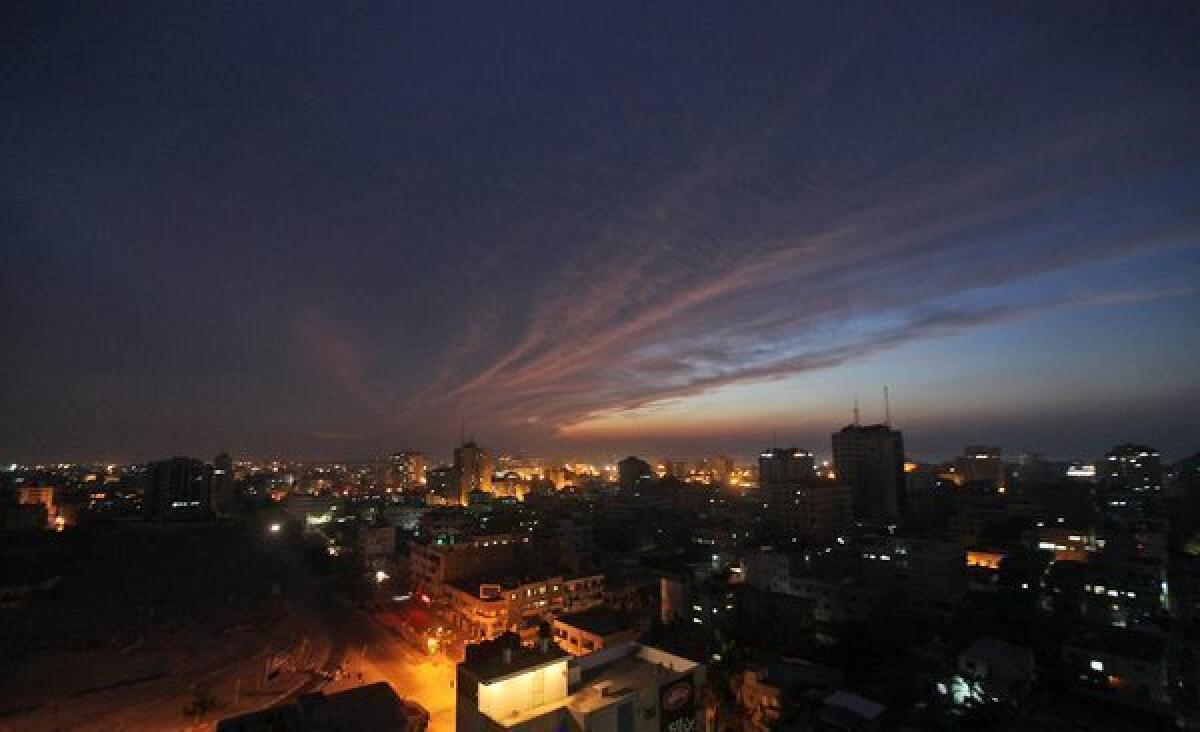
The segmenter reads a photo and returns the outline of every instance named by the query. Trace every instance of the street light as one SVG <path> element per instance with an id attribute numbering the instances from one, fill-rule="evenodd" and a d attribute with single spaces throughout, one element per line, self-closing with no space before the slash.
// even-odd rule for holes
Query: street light
<path id="1" fill-rule="evenodd" d="M 282 529 L 282 524 L 278 523 L 272 523 L 269 527 L 269 531 L 272 533 L 279 533 Z"/>

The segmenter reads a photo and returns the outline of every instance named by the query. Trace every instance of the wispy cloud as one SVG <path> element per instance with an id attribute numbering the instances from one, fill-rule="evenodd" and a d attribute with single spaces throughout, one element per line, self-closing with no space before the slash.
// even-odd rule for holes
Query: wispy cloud
<path id="1" fill-rule="evenodd" d="M 654 402 L 683 398 L 728 384 L 775 379 L 801 372 L 827 369 L 917 340 L 936 338 L 1057 308 L 1143 301 L 1191 290 L 1132 290 L 972 308 L 950 304 L 959 295 L 1003 289 L 1023 279 L 1172 245 L 1182 233 L 1195 232 L 1194 216 L 1108 227 L 1103 208 L 1065 220 L 1056 213 L 1089 198 L 1110 195 L 1148 175 L 1146 160 L 1102 181 L 1078 173 L 1139 128 L 1136 120 L 1118 128 L 1081 117 L 1057 121 L 985 151 L 963 151 L 958 141 L 946 141 L 943 162 L 921 161 L 845 183 L 772 190 L 763 169 L 774 153 L 800 158 L 793 164 L 831 166 L 820 154 L 771 134 L 758 145 L 737 145 L 730 154 L 710 156 L 665 182 L 590 238 L 586 251 L 604 253 L 570 261 L 551 286 L 530 294 L 518 337 L 473 326 L 440 367 L 431 387 L 411 394 L 400 415 L 457 413 L 483 424 L 526 424 L 533 418 L 550 429 L 565 429 L 596 414 L 635 409 Z"/>

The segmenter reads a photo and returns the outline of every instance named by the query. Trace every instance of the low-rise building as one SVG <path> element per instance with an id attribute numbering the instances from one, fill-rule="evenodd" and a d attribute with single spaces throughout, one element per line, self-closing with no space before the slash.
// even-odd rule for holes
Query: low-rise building
<path id="1" fill-rule="evenodd" d="M 391 561 L 396 552 L 396 530 L 390 526 L 363 526 L 359 530 L 356 540 L 355 550 L 360 561 L 365 568 L 375 570 L 387 570 L 391 565 Z"/>
<path id="2" fill-rule="evenodd" d="M 319 692 L 302 695 L 295 701 L 219 721 L 216 726 L 216 732 L 330 732 L 336 730 L 370 730 L 374 732 L 424 732 L 429 722 L 429 715 L 419 704 L 401 699 L 385 681 L 330 694 Z"/>
<path id="3" fill-rule="evenodd" d="M 1154 635 L 1116 627 L 1095 627 L 1082 632 L 1063 645 L 1063 657 L 1069 670 L 1078 679 L 1077 690 L 1141 708 L 1155 708 L 1169 703 L 1168 688 L 1167 640 Z"/>
<path id="4" fill-rule="evenodd" d="M 887 708 L 867 698 L 847 691 L 837 691 L 823 698 L 821 707 L 817 712 L 814 727 L 817 730 L 833 732 L 865 732 L 883 729 L 883 718 Z"/>
<path id="5" fill-rule="evenodd" d="M 796 700 L 788 698 L 793 691 L 807 693 L 816 690 L 835 690 L 845 683 L 844 675 L 840 671 L 803 660 L 786 660 L 747 669 L 733 677 L 731 683 L 738 706 L 744 716 L 756 730 L 768 730 L 782 722 L 790 704 L 794 707 Z"/>
<path id="6" fill-rule="evenodd" d="M 584 655 L 616 645 L 636 640 L 639 634 L 624 615 L 607 607 L 601 605 L 581 612 L 566 614 L 554 619 L 552 632 L 555 641 L 562 649 L 575 656 Z"/>
<path id="7" fill-rule="evenodd" d="M 483 534 L 467 538 L 445 538 L 423 542 L 414 542 L 410 548 L 410 571 L 415 586 L 421 591 L 438 598 L 444 598 L 446 584 L 472 576 L 508 572 L 514 567 L 516 546 L 520 543 L 529 543 L 529 537 L 510 534 Z"/>
<path id="8" fill-rule="evenodd" d="M 495 578 L 464 580 L 445 584 L 445 591 L 451 621 L 466 639 L 492 639 L 506 632 L 518 632 L 528 641 L 536 637 L 539 623 L 551 621 L 560 615 L 582 611 L 599 605 L 603 602 L 604 576 L 598 574 L 579 577 L 552 576 L 533 579 Z"/>
<path id="9" fill-rule="evenodd" d="M 958 656 L 958 670 L 965 679 L 978 685 L 982 695 L 988 698 L 1010 699 L 1022 696 L 1032 687 L 1036 673 L 1035 657 L 1031 650 L 992 638 L 983 638 L 975 641 Z"/>
<path id="10" fill-rule="evenodd" d="M 695 732 L 706 727 L 696 692 L 704 680 L 704 667 L 696 662 L 638 643 L 626 643 L 574 659 L 545 639 L 533 648 L 522 647 L 516 635 L 506 634 L 497 639 L 467 647 L 466 659 L 458 666 L 456 722 L 457 732 L 586 730 L 590 732 Z"/>

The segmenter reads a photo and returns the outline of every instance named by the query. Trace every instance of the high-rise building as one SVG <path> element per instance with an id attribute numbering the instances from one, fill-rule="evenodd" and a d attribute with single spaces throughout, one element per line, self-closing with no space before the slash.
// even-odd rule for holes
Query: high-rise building
<path id="1" fill-rule="evenodd" d="M 853 511 L 856 520 L 871 523 L 893 523 L 899 519 L 903 510 L 904 454 L 903 441 L 901 432 L 883 424 L 865 426 L 849 425 L 832 435 L 834 466 L 837 478 L 851 486 Z"/>
<path id="2" fill-rule="evenodd" d="M 652 483 L 655 477 L 653 467 L 645 461 L 633 456 L 629 456 L 619 461 L 618 466 L 619 483 L 622 490 L 628 492 L 633 492 L 645 487 Z"/>
<path id="3" fill-rule="evenodd" d="M 728 485 L 733 474 L 734 470 L 734 462 L 732 458 L 724 454 L 720 454 L 711 459 L 710 464 L 714 479 L 721 485 Z"/>
<path id="4" fill-rule="evenodd" d="M 1156 505 L 1163 493 L 1163 473 L 1159 454 L 1157 450 L 1149 446 L 1133 444 L 1123 444 L 1111 448 L 1096 465 L 1096 475 L 1102 502 L 1107 511 L 1135 514 L 1154 513 L 1157 509 Z"/>
<path id="5" fill-rule="evenodd" d="M 773 484 L 766 489 L 769 522 L 776 531 L 777 538 L 787 544 L 820 544 L 831 543 L 840 530 L 849 525 L 851 517 L 851 492 L 848 486 L 841 482 L 813 477 L 805 481 Z"/>
<path id="6" fill-rule="evenodd" d="M 212 506 L 213 467 L 200 460 L 182 457 L 168 459 L 147 465 L 145 494 L 143 500 L 143 511 L 148 518 L 173 519 L 203 518 L 210 515 Z"/>
<path id="7" fill-rule="evenodd" d="M 212 484 L 211 499 L 214 512 L 226 515 L 236 513 L 237 510 L 233 469 L 233 464 L 228 454 L 223 453 L 214 459 L 212 470 Z"/>
<path id="8" fill-rule="evenodd" d="M 469 494 L 476 490 L 492 493 L 492 484 L 493 462 L 489 452 L 471 439 L 454 450 L 454 467 L 459 481 L 460 503 L 466 505 Z"/>
<path id="9" fill-rule="evenodd" d="M 848 524 L 851 515 L 849 490 L 845 484 L 818 478 L 813 453 L 795 447 L 783 448 L 774 447 L 761 452 L 758 461 L 760 491 L 768 507 L 768 521 L 780 541 L 790 544 L 827 542 L 831 540 L 839 530 Z"/>
<path id="10" fill-rule="evenodd" d="M 957 472 L 961 477 L 962 485 L 978 487 L 986 492 L 1005 493 L 1007 489 L 1007 475 L 999 448 L 979 445 L 972 445 L 964 448 L 964 452 L 957 462 Z"/>
<path id="11" fill-rule="evenodd" d="M 425 458 L 422 453 L 415 451 L 404 451 L 395 453 L 390 456 L 390 482 L 401 491 L 407 492 L 420 490 L 425 483 Z"/>
<path id="12" fill-rule="evenodd" d="M 1138 493 L 1156 493 L 1162 490 L 1162 471 L 1159 451 L 1146 445 L 1125 444 L 1114 447 L 1105 453 L 1104 460 L 1096 467 L 1099 481 L 1107 488 Z"/>
<path id="13" fill-rule="evenodd" d="M 811 481 L 816 475 L 814 455 L 810 452 L 793 447 L 787 448 L 774 447 L 761 452 L 759 458 L 759 485 L 765 488 L 777 484 L 793 483 L 801 481 Z"/>
<path id="14" fill-rule="evenodd" d="M 426 473 L 427 479 L 426 489 L 444 503 L 464 504 L 464 497 L 461 493 L 457 470 L 450 466 L 441 465 L 427 469 Z"/>

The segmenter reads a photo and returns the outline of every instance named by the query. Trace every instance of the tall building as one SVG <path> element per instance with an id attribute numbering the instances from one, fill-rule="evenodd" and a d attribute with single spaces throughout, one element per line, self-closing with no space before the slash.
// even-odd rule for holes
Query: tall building
<path id="1" fill-rule="evenodd" d="M 856 520 L 872 523 L 893 523 L 899 519 L 903 510 L 904 454 L 902 434 L 888 425 L 879 424 L 866 426 L 849 425 L 832 435 L 832 442 L 835 472 L 838 479 L 851 486 L 853 513 Z"/>
<path id="2" fill-rule="evenodd" d="M 645 461 L 633 456 L 629 456 L 618 462 L 618 477 L 621 490 L 628 492 L 633 492 L 647 486 L 653 482 L 655 478 L 653 467 Z"/>
<path id="3" fill-rule="evenodd" d="M 961 477 L 962 485 L 977 487 L 987 492 L 1005 493 L 1007 489 L 1007 475 L 999 448 L 979 445 L 972 445 L 964 448 L 964 452 L 957 462 L 957 472 Z"/>
<path id="4" fill-rule="evenodd" d="M 228 454 L 223 453 L 214 459 L 212 470 L 212 487 L 211 496 L 213 511 L 219 514 L 228 515 L 237 512 L 233 463 Z"/>
<path id="5" fill-rule="evenodd" d="M 849 490 L 845 484 L 818 478 L 814 457 L 811 452 L 793 447 L 785 448 L 774 447 L 761 452 L 758 460 L 760 492 L 768 504 L 768 522 L 774 530 L 778 539 L 790 544 L 829 542 L 848 523 L 851 516 Z"/>
<path id="6" fill-rule="evenodd" d="M 723 454 L 719 454 L 710 460 L 710 466 L 714 477 L 717 482 L 722 485 L 728 485 L 733 474 L 734 470 L 734 460 L 730 457 Z"/>
<path id="7" fill-rule="evenodd" d="M 426 464 L 424 455 L 416 451 L 404 451 L 395 453 L 390 456 L 390 482 L 400 490 L 405 492 L 418 491 L 424 486 Z"/>
<path id="8" fill-rule="evenodd" d="M 149 464 L 146 473 L 146 488 L 143 500 L 143 511 L 148 518 L 173 519 L 203 518 L 210 515 L 212 507 L 213 468 L 199 459 L 177 457 Z"/>
<path id="9" fill-rule="evenodd" d="M 471 439 L 454 450 L 454 467 L 459 483 L 459 502 L 466 506 L 468 494 L 476 490 L 492 493 L 492 484 L 493 462 L 489 452 Z"/>
<path id="10" fill-rule="evenodd" d="M 450 466 L 441 465 L 427 469 L 426 473 L 427 479 L 426 489 L 443 502 L 462 505 L 465 501 L 461 491 L 456 469 Z"/>
<path id="11" fill-rule="evenodd" d="M 772 485 L 805 481 L 810 481 L 816 476 L 814 455 L 810 452 L 793 447 L 787 448 L 774 447 L 761 452 L 759 458 L 759 485 L 765 488 Z"/>
<path id="12" fill-rule="evenodd" d="M 806 481 L 773 484 L 766 489 L 767 504 L 769 508 L 768 522 L 775 528 L 779 539 L 788 544 L 830 544 L 840 530 L 849 525 L 852 517 L 850 488 L 846 484 L 831 480 L 811 478 Z"/>
<path id="13" fill-rule="evenodd" d="M 1162 471 L 1159 451 L 1146 445 L 1125 444 L 1114 447 L 1105 453 L 1104 460 L 1096 467 L 1099 481 L 1107 488 L 1138 493 L 1156 493 L 1162 490 Z"/>

